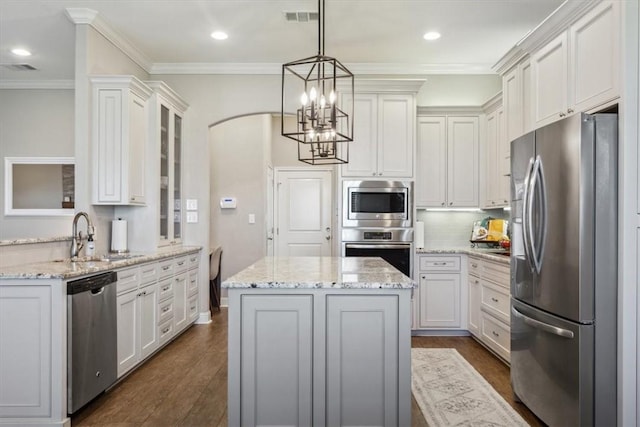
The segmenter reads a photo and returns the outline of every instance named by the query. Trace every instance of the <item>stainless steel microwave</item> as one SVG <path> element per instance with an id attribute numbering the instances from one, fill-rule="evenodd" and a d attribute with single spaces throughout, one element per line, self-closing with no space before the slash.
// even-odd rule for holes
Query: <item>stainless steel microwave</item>
<path id="1" fill-rule="evenodd" d="M 413 183 L 409 181 L 392 181 L 367 180 L 363 181 L 343 181 L 343 227 L 412 227 L 412 193 Z"/>

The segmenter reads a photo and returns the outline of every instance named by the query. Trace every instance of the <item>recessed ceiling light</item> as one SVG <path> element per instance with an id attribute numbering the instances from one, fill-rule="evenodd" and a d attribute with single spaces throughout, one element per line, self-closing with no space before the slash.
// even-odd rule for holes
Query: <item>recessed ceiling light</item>
<path id="1" fill-rule="evenodd" d="M 437 32 L 428 32 L 424 34 L 423 38 L 426 40 L 431 41 L 439 39 L 441 36 L 441 34 Z"/>
<path id="2" fill-rule="evenodd" d="M 21 48 L 15 48 L 10 51 L 14 54 L 14 55 L 26 57 L 31 55 L 31 52 L 25 49 Z"/>
<path id="3" fill-rule="evenodd" d="M 211 33 L 211 37 L 216 40 L 224 40 L 228 38 L 228 34 L 222 31 L 215 31 Z"/>

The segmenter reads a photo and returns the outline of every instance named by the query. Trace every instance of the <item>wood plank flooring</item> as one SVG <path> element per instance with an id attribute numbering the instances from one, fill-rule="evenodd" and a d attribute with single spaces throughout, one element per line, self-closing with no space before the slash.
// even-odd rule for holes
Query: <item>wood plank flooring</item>
<path id="1" fill-rule="evenodd" d="M 141 426 L 205 426 L 218 427 L 227 426 L 227 314 L 225 309 L 220 313 L 214 313 L 213 322 L 208 325 L 194 325 L 150 360 L 72 417 L 72 426 L 128 427 Z M 510 388 L 508 367 L 498 360 L 470 337 L 412 337 L 412 347 L 456 348 L 487 380 L 509 404 L 513 407 L 533 426 L 543 426 L 527 408 L 513 401 Z M 412 405 L 412 425 L 417 427 L 428 426 L 414 399 Z"/>

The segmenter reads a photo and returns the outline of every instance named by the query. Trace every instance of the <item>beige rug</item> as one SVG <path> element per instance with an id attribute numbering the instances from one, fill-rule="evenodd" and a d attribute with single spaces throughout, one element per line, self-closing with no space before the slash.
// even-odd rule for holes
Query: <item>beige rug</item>
<path id="1" fill-rule="evenodd" d="M 455 349 L 425 349 L 413 348 L 412 353 L 412 391 L 425 419 L 430 427 L 459 426 L 503 426 L 507 427 L 528 426 L 528 424 L 491 386 Z"/>

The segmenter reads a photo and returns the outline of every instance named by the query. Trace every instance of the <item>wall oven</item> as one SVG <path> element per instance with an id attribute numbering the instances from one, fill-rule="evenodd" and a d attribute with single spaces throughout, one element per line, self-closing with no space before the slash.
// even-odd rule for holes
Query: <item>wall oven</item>
<path id="1" fill-rule="evenodd" d="M 412 227 L 412 191 L 413 183 L 409 181 L 394 181 L 367 180 L 363 181 L 343 181 L 343 227 L 347 228 L 356 227 Z"/>
<path id="2" fill-rule="evenodd" d="M 390 264 L 407 276 L 411 278 L 412 264 L 412 252 L 413 230 L 409 228 L 404 229 L 343 229 L 342 233 L 342 237 L 344 248 L 344 255 L 347 257 L 381 257 Z"/>

